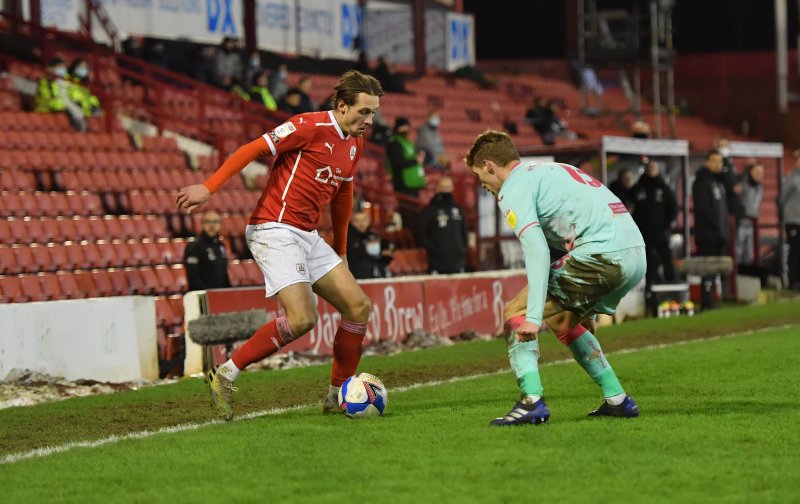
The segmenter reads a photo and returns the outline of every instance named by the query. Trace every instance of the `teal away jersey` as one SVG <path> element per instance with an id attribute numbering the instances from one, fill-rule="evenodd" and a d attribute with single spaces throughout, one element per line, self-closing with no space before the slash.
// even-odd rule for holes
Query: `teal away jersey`
<path id="1" fill-rule="evenodd" d="M 574 251 L 589 255 L 613 252 L 628 248 L 644 246 L 642 235 L 625 206 L 611 191 L 590 175 L 571 165 L 556 163 L 517 164 L 503 184 L 498 196 L 498 204 L 504 217 L 521 242 L 524 254 L 529 287 L 526 320 L 541 326 L 550 266 L 548 246 L 566 252 Z"/>

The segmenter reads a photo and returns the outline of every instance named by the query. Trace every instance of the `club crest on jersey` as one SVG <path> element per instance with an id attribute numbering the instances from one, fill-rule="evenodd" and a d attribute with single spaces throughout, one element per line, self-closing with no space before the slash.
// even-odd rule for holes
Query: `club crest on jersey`
<path id="1" fill-rule="evenodd" d="M 350 156 L 351 161 L 355 159 L 354 158 L 356 154 L 356 148 L 355 146 L 351 146 L 349 154 Z"/>
<path id="2" fill-rule="evenodd" d="M 290 122 L 286 122 L 277 127 L 273 131 L 276 137 L 280 139 L 284 138 L 296 131 L 296 127 Z"/>
<path id="3" fill-rule="evenodd" d="M 508 224 L 512 229 L 516 228 L 517 220 L 516 216 L 512 209 L 508 208 L 505 212 L 504 215 L 506 220 Z"/>

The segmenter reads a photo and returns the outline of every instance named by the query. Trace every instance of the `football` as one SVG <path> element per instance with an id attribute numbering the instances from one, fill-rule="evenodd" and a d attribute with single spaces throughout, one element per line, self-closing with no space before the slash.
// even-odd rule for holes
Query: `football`
<path id="1" fill-rule="evenodd" d="M 352 418 L 362 418 L 382 415 L 386 409 L 388 398 L 387 390 L 380 379 L 368 373 L 359 373 L 348 378 L 340 388 L 338 398 L 339 406 L 345 414 Z"/>

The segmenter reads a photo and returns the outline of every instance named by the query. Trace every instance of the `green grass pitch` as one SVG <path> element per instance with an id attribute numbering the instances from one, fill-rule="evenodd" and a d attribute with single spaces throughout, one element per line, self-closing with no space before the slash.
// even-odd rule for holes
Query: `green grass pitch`
<path id="1" fill-rule="evenodd" d="M 489 419 L 506 413 L 517 395 L 510 371 L 398 392 L 402 385 L 496 370 L 506 365 L 502 341 L 480 342 L 364 360 L 362 368 L 383 378 L 389 388 L 389 409 L 384 418 L 357 420 L 319 415 L 319 405 L 176 433 L 165 433 L 0 465 L 1 502 L 223 502 L 512 502 L 529 501 L 578 502 L 800 502 L 800 459 L 797 427 L 800 416 L 800 304 L 788 303 L 774 307 L 740 308 L 687 319 L 638 322 L 600 331 L 600 341 L 609 349 L 637 348 L 649 343 L 685 339 L 711 336 L 764 321 L 793 326 L 675 346 L 637 350 L 609 357 L 624 386 L 640 405 L 642 416 L 636 419 L 587 418 L 586 413 L 600 403 L 599 391 L 576 363 L 551 363 L 567 356 L 551 335 L 544 335 L 542 376 L 552 417 L 546 425 L 499 429 L 487 427 Z M 203 423 L 210 418 L 203 385 L 196 379 L 140 391 L 0 411 L 0 457 L 38 447 L 190 422 Z M 241 381 L 236 413 L 318 401 L 328 366 L 278 372 L 246 373 Z"/>

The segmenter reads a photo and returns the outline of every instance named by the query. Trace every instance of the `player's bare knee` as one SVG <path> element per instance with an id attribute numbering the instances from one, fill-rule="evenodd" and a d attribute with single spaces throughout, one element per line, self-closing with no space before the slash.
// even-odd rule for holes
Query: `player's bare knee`
<path id="1" fill-rule="evenodd" d="M 319 318 L 319 313 L 315 310 L 298 313 L 289 314 L 288 312 L 286 317 L 292 330 L 298 337 L 310 331 L 316 324 Z"/>
<path id="2" fill-rule="evenodd" d="M 353 301 L 348 308 L 348 313 L 344 313 L 342 314 L 345 319 L 355 322 L 363 323 L 367 322 L 372 309 L 371 300 L 365 295 L 358 299 Z"/>

